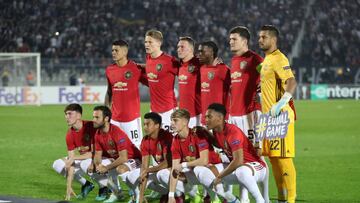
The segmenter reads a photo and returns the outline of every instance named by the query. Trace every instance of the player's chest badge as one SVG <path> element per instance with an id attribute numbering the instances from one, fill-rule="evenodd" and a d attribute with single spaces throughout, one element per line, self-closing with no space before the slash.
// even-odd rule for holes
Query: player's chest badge
<path id="1" fill-rule="evenodd" d="M 130 71 L 126 71 L 124 75 L 126 79 L 130 79 L 132 77 L 133 73 Z"/>
<path id="2" fill-rule="evenodd" d="M 189 151 L 192 153 L 194 153 L 195 149 L 193 145 L 191 143 L 189 146 Z"/>
<path id="3" fill-rule="evenodd" d="M 240 64 L 240 69 L 245 69 L 245 68 L 247 65 L 247 61 L 241 61 Z"/>
<path id="4" fill-rule="evenodd" d="M 160 142 L 158 143 L 157 144 L 157 148 L 159 152 L 162 152 L 162 147 Z"/>
<path id="5" fill-rule="evenodd" d="M 195 69 L 195 66 L 193 65 L 189 65 L 188 67 L 188 71 L 189 73 L 193 73 Z"/>
<path id="6" fill-rule="evenodd" d="M 108 144 L 111 148 L 115 147 L 115 144 L 113 140 L 109 140 L 108 143 Z"/>
<path id="7" fill-rule="evenodd" d="M 162 64 L 157 64 L 156 66 L 156 70 L 159 72 L 162 70 L 163 66 Z"/>
<path id="8" fill-rule="evenodd" d="M 85 143 L 88 143 L 91 139 L 90 135 L 87 133 L 84 135 L 84 139 Z"/>
<path id="9" fill-rule="evenodd" d="M 214 79 L 215 73 L 213 72 L 208 72 L 207 76 L 209 80 L 210 80 Z"/>

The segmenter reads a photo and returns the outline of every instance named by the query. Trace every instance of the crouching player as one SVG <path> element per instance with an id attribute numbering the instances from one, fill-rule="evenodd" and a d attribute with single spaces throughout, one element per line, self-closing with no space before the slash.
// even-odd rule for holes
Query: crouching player
<path id="1" fill-rule="evenodd" d="M 139 167 L 141 163 L 140 160 L 141 156 L 140 152 L 127 136 L 126 133 L 116 126 L 110 123 L 111 116 L 111 112 L 109 108 L 105 106 L 95 106 L 93 113 L 93 118 L 94 126 L 97 130 L 95 136 L 95 154 L 93 164 L 91 162 L 85 163 L 84 161 L 81 165 L 82 170 L 88 171 L 92 178 L 98 181 L 99 185 L 104 187 L 109 186 L 112 192 L 111 196 L 104 202 L 115 202 L 122 198 L 121 190 L 119 189 L 118 174 L 124 182 L 129 172 Z M 104 196 L 98 197 L 97 200 L 101 200 Z"/>
<path id="2" fill-rule="evenodd" d="M 226 199 L 227 202 L 240 202 L 231 192 L 224 192 L 223 183 L 230 184 L 239 184 L 247 189 L 258 203 L 268 202 L 268 194 L 261 193 L 257 184 L 259 182 L 267 181 L 266 176 L 266 171 L 267 169 L 265 163 L 261 160 L 252 144 L 245 135 L 239 128 L 232 124 L 225 123 L 226 107 L 221 104 L 214 103 L 208 106 L 205 117 L 207 128 L 212 130 L 218 146 L 222 149 L 229 159 L 231 163 L 221 163 L 215 165 L 219 174 L 214 174 L 208 168 L 203 167 L 198 179 L 205 187 L 209 189 L 213 187 L 217 193 L 219 195 Z"/>
<path id="3" fill-rule="evenodd" d="M 173 137 L 171 133 L 161 128 L 161 124 L 162 120 L 161 116 L 157 113 L 153 112 L 149 112 L 144 115 L 144 126 L 143 128 L 146 136 L 142 139 L 140 147 L 141 148 L 142 160 L 141 169 L 139 168 L 134 170 L 129 174 L 127 178 L 127 182 L 128 186 L 132 188 L 135 192 L 135 197 L 137 197 L 137 202 L 144 202 L 144 195 L 146 188 L 148 188 L 162 195 L 159 202 L 167 202 L 167 197 L 168 189 L 160 185 L 156 175 L 158 171 L 171 167 L 171 156 L 170 149 Z M 149 162 L 151 158 L 152 156 L 156 163 L 149 167 Z M 140 186 L 140 189 L 137 187 Z"/>
<path id="4" fill-rule="evenodd" d="M 201 197 L 192 189 L 194 185 L 198 185 L 200 184 L 196 177 L 196 175 L 193 170 L 193 167 L 198 166 L 206 166 L 210 164 L 216 164 L 221 162 L 220 157 L 215 152 L 204 133 L 192 131 L 188 126 L 190 116 L 189 112 L 183 109 L 175 110 L 171 117 L 171 125 L 173 129 L 177 134 L 173 139 L 171 150 L 172 154 L 172 170 L 165 169 L 160 171 L 158 175 L 163 184 L 169 184 L 169 202 L 176 202 L 175 193 L 179 194 L 187 192 L 191 197 L 191 202 L 202 202 Z M 213 195 L 213 201 L 217 201 Z"/>
<path id="5" fill-rule="evenodd" d="M 84 121 L 81 119 L 82 115 L 82 107 L 78 104 L 74 103 L 66 106 L 64 112 L 66 121 L 69 127 L 70 127 L 66 135 L 66 141 L 68 153 L 68 156 L 54 161 L 53 166 L 54 170 L 58 173 L 66 177 L 67 181 L 66 192 L 65 200 L 70 200 L 72 196 L 76 196 L 76 195 L 72 188 L 72 182 L 74 178 L 82 185 L 81 190 L 81 194 L 76 197 L 81 198 L 85 198 L 90 191 L 94 189 L 94 185 L 83 177 L 84 173 L 80 170 L 80 163 L 85 160 L 91 160 L 92 154 L 92 146 L 95 130 L 91 121 Z"/>

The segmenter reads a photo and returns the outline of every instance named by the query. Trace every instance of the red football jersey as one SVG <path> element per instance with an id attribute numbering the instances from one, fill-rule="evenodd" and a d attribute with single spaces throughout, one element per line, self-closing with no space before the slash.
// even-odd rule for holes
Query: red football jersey
<path id="1" fill-rule="evenodd" d="M 197 116 L 197 115 L 201 114 L 201 96 L 200 65 L 199 58 L 193 57 L 190 61 L 182 63 L 179 70 L 178 81 L 179 79 L 179 108 L 188 110 L 191 117 Z"/>
<path id="2" fill-rule="evenodd" d="M 235 116 L 242 116 L 247 114 L 255 110 L 261 110 L 261 107 L 259 103 L 255 102 L 256 92 L 257 87 L 260 81 L 260 76 L 256 68 L 263 60 L 263 58 L 254 52 L 250 50 L 240 56 L 233 56 L 231 63 L 231 92 L 230 111 L 230 115 Z"/>
<path id="3" fill-rule="evenodd" d="M 228 99 L 230 83 L 230 71 L 228 67 L 224 64 L 219 64 L 215 66 L 203 65 L 200 70 L 201 74 L 201 95 L 202 117 L 201 122 L 205 125 L 205 114 L 207 109 L 210 104 L 215 103 L 219 103 L 228 106 Z"/>
<path id="4" fill-rule="evenodd" d="M 172 155 L 172 159 L 180 159 L 180 162 L 187 162 L 192 161 L 200 157 L 200 152 L 204 150 L 209 150 L 209 164 L 216 164 L 221 162 L 221 160 L 219 156 L 214 150 L 214 149 L 205 135 L 199 134 L 201 133 L 194 134 L 191 129 L 190 129 L 189 133 L 187 137 L 187 138 L 182 140 L 179 135 L 176 135 L 173 139 L 173 140 L 171 148 Z"/>
<path id="5" fill-rule="evenodd" d="M 153 139 L 149 136 L 144 137 L 142 140 L 140 147 L 142 156 L 146 156 L 151 155 L 158 164 L 162 162 L 166 158 L 162 155 L 169 153 L 171 149 L 171 146 L 173 137 L 171 133 L 162 129 L 160 129 L 159 134 L 157 139 Z"/>
<path id="6" fill-rule="evenodd" d="M 175 57 L 163 53 L 159 57 L 155 58 L 151 58 L 149 54 L 146 57 L 146 73 L 148 81 L 150 93 L 150 107 L 151 111 L 161 113 L 174 109 L 177 105 L 174 90 L 174 84 L 176 75 L 178 74 L 179 64 Z"/>
<path id="7" fill-rule="evenodd" d="M 128 159 L 140 159 L 141 161 L 141 153 L 128 137 L 125 132 L 124 132 L 118 127 L 112 124 L 110 124 L 110 128 L 108 133 L 103 133 L 99 130 L 96 131 L 95 138 L 95 150 L 98 151 L 103 151 L 102 157 L 103 156 L 104 157 L 117 159 L 119 155 L 119 152 L 123 150 L 127 150 Z"/>
<path id="8" fill-rule="evenodd" d="M 229 159 L 230 160 L 234 159 L 232 153 L 237 150 L 239 149 L 243 149 L 244 161 L 244 163 L 253 162 L 258 162 L 262 164 L 263 166 L 267 166 L 265 164 L 260 158 L 257 154 L 255 149 L 253 145 L 241 130 L 236 126 L 235 125 L 226 123 L 223 132 L 214 132 L 214 135 L 216 140 L 219 145 L 219 146 L 225 153 Z"/>
<path id="9" fill-rule="evenodd" d="M 97 130 L 93 128 L 93 124 L 92 121 L 83 121 L 82 120 L 83 124 L 82 128 L 78 131 L 72 128 L 68 129 L 66 136 L 66 142 L 68 151 L 73 151 L 71 150 L 77 149 L 81 155 L 82 154 L 92 151 L 91 150 L 91 145 L 93 142 L 94 136 L 96 131 Z"/>
<path id="10" fill-rule="evenodd" d="M 140 105 L 139 86 L 139 82 L 146 83 L 145 71 L 139 67 L 133 61 L 129 60 L 126 66 L 120 67 L 116 64 L 112 64 L 106 68 L 106 75 L 109 87 L 111 87 L 112 93 L 112 104 L 111 108 L 112 112 L 112 119 L 119 122 L 128 122 L 140 117 Z"/>

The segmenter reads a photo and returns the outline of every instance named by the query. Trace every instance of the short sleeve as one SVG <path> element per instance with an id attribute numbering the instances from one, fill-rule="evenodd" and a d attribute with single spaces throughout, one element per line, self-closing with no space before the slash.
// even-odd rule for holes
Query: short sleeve
<path id="1" fill-rule="evenodd" d="M 117 151 L 119 152 L 123 150 L 126 150 L 127 149 L 127 145 L 129 145 L 132 143 L 128 143 L 127 139 L 126 138 L 127 135 L 122 131 L 120 129 L 116 129 L 114 136 L 113 134 L 114 138 L 115 142 L 116 140 Z"/>
<path id="2" fill-rule="evenodd" d="M 76 146 L 75 145 L 73 138 L 71 135 L 71 134 L 70 130 L 69 130 L 66 135 L 66 138 L 67 150 L 70 151 L 74 150 Z"/>
<path id="3" fill-rule="evenodd" d="M 181 159 L 180 152 L 179 153 L 179 148 L 178 139 L 176 138 L 174 138 L 172 142 L 171 151 L 172 155 L 172 159 Z"/>
<path id="4" fill-rule="evenodd" d="M 274 69 L 275 72 L 278 78 L 282 80 L 284 82 L 288 79 L 294 77 L 293 73 L 292 72 L 290 65 L 288 61 L 288 59 L 284 58 L 280 60 L 279 61 Z"/>
<path id="5" fill-rule="evenodd" d="M 140 147 L 141 155 L 144 156 L 148 156 L 149 154 L 148 144 L 147 146 L 146 143 L 147 139 L 142 139 L 142 141 Z"/>
<path id="6" fill-rule="evenodd" d="M 196 143 L 198 147 L 199 151 L 200 152 L 206 150 L 210 149 L 209 148 L 209 143 L 208 141 L 204 136 L 200 135 L 201 136 L 197 135 L 196 139 Z"/>

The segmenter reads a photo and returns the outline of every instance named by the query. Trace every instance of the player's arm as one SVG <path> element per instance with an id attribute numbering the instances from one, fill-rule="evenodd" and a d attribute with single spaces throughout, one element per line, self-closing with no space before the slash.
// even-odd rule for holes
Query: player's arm
<path id="1" fill-rule="evenodd" d="M 120 165 L 126 162 L 127 162 L 128 158 L 128 154 L 126 149 L 122 150 L 118 152 L 119 153 L 119 157 L 114 161 L 110 164 L 106 166 L 105 167 L 107 171 L 111 170 L 111 169 L 115 168 Z"/>
<path id="2" fill-rule="evenodd" d="M 140 188 L 139 198 L 139 202 L 142 203 L 144 200 L 144 196 L 146 188 L 147 182 L 148 174 L 147 170 L 149 169 L 149 164 L 150 156 L 148 155 L 144 155 L 146 156 L 142 156 L 142 162 L 140 172 L 140 184 L 139 188 Z"/>
<path id="3" fill-rule="evenodd" d="M 180 164 L 180 159 L 174 159 L 172 162 L 172 166 L 173 166 L 170 173 L 169 191 L 168 195 L 169 197 L 169 202 L 175 202 L 175 195 L 176 187 L 180 173 L 181 172 L 174 168 L 179 168 Z"/>
<path id="4" fill-rule="evenodd" d="M 227 167 L 220 173 L 219 174 L 214 181 L 214 186 L 220 183 L 221 179 L 225 177 L 230 174 L 243 164 L 243 150 L 244 149 L 240 148 L 234 151 L 233 150 L 232 156 L 233 154 L 233 159 Z"/>
<path id="5" fill-rule="evenodd" d="M 83 154 L 76 155 L 74 156 L 74 160 L 83 160 L 87 159 L 92 158 L 92 152 L 90 151 L 88 152 L 87 152 Z"/>
<path id="6" fill-rule="evenodd" d="M 95 151 L 94 159 L 93 163 L 94 161 L 94 164 L 96 167 L 100 165 L 102 161 L 102 151 Z"/>
<path id="7" fill-rule="evenodd" d="M 291 77 L 286 80 L 286 85 L 285 92 L 279 101 L 275 104 L 274 104 L 270 110 L 270 114 L 271 116 L 275 116 L 279 115 L 282 108 L 292 99 L 292 95 L 294 94 L 297 84 L 295 78 L 293 77 Z"/>
<path id="8" fill-rule="evenodd" d="M 199 152 L 200 156 L 199 158 L 189 162 L 182 162 L 181 164 L 182 168 L 192 167 L 199 166 L 204 166 L 208 164 L 209 160 L 209 151 L 210 150 L 206 149 Z"/>
<path id="9" fill-rule="evenodd" d="M 74 166 L 71 166 L 68 170 L 67 168 L 67 173 L 66 182 L 67 180 L 66 189 L 66 193 L 65 200 L 71 200 L 71 196 L 76 196 L 75 192 L 73 191 L 72 184 L 74 177 Z"/>
<path id="10" fill-rule="evenodd" d="M 109 84 L 109 80 L 108 82 L 107 89 L 105 97 L 105 103 L 104 101 L 105 106 L 109 107 L 110 108 L 111 108 L 112 92 L 112 88 L 110 82 Z"/>

